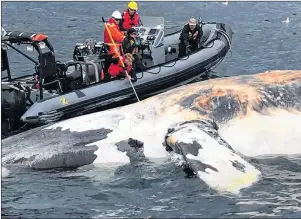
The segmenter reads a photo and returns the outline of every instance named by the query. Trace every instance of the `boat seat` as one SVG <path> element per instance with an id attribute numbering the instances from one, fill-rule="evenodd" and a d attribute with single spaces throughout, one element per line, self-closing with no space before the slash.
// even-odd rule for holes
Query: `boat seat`
<path id="1" fill-rule="evenodd" d="M 56 65 L 54 53 L 51 51 L 47 51 L 49 52 L 42 53 L 39 57 L 39 62 L 40 64 L 39 69 L 40 77 L 43 78 L 52 77 L 56 75 L 57 73 L 57 65 Z"/>
<path id="2" fill-rule="evenodd" d="M 106 60 L 110 55 L 111 57 L 111 55 L 107 53 L 103 53 L 99 55 L 98 58 L 99 59 L 101 60 L 104 59 Z"/>
<path id="3" fill-rule="evenodd" d="M 61 70 L 58 72 L 61 76 L 61 74 L 65 74 L 65 73 L 68 69 L 67 65 L 64 63 L 58 62 L 57 60 L 56 65 L 58 70 Z"/>
<path id="4" fill-rule="evenodd" d="M 41 79 L 39 80 L 44 79 L 43 83 L 43 87 L 46 89 L 55 89 L 59 88 L 58 84 L 57 75 L 58 77 L 57 64 L 55 60 L 55 56 L 53 52 L 52 51 L 48 51 L 48 52 L 41 53 L 39 56 L 39 66 L 37 69 L 37 73 Z"/>
<path id="5" fill-rule="evenodd" d="M 73 81 L 78 80 L 82 78 L 81 71 L 79 70 L 74 70 L 70 73 L 66 74 L 66 77 Z"/>

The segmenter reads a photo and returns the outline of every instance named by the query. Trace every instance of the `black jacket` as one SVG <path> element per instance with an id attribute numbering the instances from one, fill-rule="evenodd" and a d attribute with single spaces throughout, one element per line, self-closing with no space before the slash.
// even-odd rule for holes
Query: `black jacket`
<path id="1" fill-rule="evenodd" d="M 135 41 L 135 39 L 131 38 L 133 37 L 128 36 L 126 37 L 125 37 L 122 43 L 122 46 L 124 54 L 127 53 L 131 53 L 132 55 L 133 50 L 137 47 Z"/>
<path id="2" fill-rule="evenodd" d="M 186 24 L 182 30 L 181 34 L 179 40 L 180 38 L 181 43 L 185 44 L 186 47 L 193 44 L 198 44 L 203 34 L 203 32 L 201 27 L 198 23 L 196 26 L 194 30 L 191 30 L 189 26 L 189 24 Z M 198 32 L 198 34 L 196 40 L 193 40 L 193 39 L 189 37 L 189 33 L 193 34 L 192 35 L 196 33 L 197 30 Z"/>

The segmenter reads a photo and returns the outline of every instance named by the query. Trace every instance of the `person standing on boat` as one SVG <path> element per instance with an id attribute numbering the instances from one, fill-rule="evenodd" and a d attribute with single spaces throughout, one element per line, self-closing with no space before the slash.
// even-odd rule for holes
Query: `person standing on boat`
<path id="1" fill-rule="evenodd" d="M 125 38 L 122 43 L 122 48 L 124 53 L 129 53 L 133 55 L 134 58 L 133 67 L 135 71 L 138 68 L 142 70 L 146 69 L 145 68 L 145 67 L 139 58 L 138 53 L 139 55 L 139 51 L 140 41 L 137 41 L 136 38 L 137 33 L 135 29 L 134 28 L 130 28 L 127 32 L 127 34 Z"/>
<path id="2" fill-rule="evenodd" d="M 121 44 L 125 37 L 125 36 L 121 30 L 120 31 L 119 24 L 122 19 L 122 16 L 120 12 L 118 11 L 114 11 L 112 14 L 111 18 L 109 20 L 106 24 L 107 28 L 104 29 L 104 42 L 109 48 L 109 54 L 113 55 L 113 58 L 117 58 L 121 51 Z M 114 42 L 112 42 L 111 38 L 112 38 Z"/>
<path id="3" fill-rule="evenodd" d="M 120 24 L 121 30 L 126 31 L 133 27 L 142 26 L 142 24 L 140 16 L 137 11 L 138 9 L 138 4 L 134 1 L 130 1 L 128 5 L 128 9 L 124 12 L 122 16 L 122 20 Z"/>
<path id="4" fill-rule="evenodd" d="M 199 47 L 199 43 L 203 33 L 201 26 L 198 24 L 196 19 L 195 18 L 191 18 L 188 23 L 189 24 L 186 24 L 182 30 L 179 40 L 180 40 L 179 47 L 179 57 L 182 57 L 192 52 L 196 51 Z"/>

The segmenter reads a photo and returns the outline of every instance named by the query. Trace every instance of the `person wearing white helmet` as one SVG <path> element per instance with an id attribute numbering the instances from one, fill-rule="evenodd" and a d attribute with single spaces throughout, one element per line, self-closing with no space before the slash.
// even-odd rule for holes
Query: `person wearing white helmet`
<path id="1" fill-rule="evenodd" d="M 106 22 L 106 27 L 104 31 L 104 42 L 109 48 L 109 54 L 112 54 L 114 59 L 120 55 L 120 50 L 121 44 L 125 37 L 124 33 L 120 30 L 119 26 L 119 22 L 122 20 L 122 16 L 120 12 L 118 11 L 114 11 L 111 16 L 111 17 L 107 23 Z M 111 38 L 112 38 L 114 42 L 112 42 Z M 115 47 L 114 45 L 115 43 Z"/>
<path id="2" fill-rule="evenodd" d="M 119 11 L 115 11 L 113 12 L 111 17 L 116 19 L 120 21 L 122 18 L 122 16 L 120 12 Z"/>
<path id="3" fill-rule="evenodd" d="M 120 26 L 123 31 L 126 31 L 133 27 L 142 26 L 142 24 L 140 16 L 137 11 L 138 9 L 138 4 L 134 1 L 130 1 L 128 5 L 128 9 L 122 14 L 122 18 L 123 18 L 121 23 Z"/>

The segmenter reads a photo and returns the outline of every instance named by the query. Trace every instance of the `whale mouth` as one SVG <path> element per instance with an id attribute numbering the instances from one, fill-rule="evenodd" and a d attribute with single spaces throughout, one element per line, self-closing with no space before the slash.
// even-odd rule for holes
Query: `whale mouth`
<path id="1" fill-rule="evenodd" d="M 191 121 L 179 123 L 168 129 L 168 133 L 166 134 L 164 146 L 168 152 L 173 152 L 182 156 L 184 162 L 180 165 L 185 173 L 186 173 L 188 177 L 197 176 L 212 188 L 219 191 L 224 191 L 234 193 L 238 193 L 243 188 L 245 188 L 251 185 L 258 180 L 258 176 L 262 174 L 244 158 L 234 151 L 228 143 L 219 136 L 217 124 L 210 120 L 195 120 Z"/>

